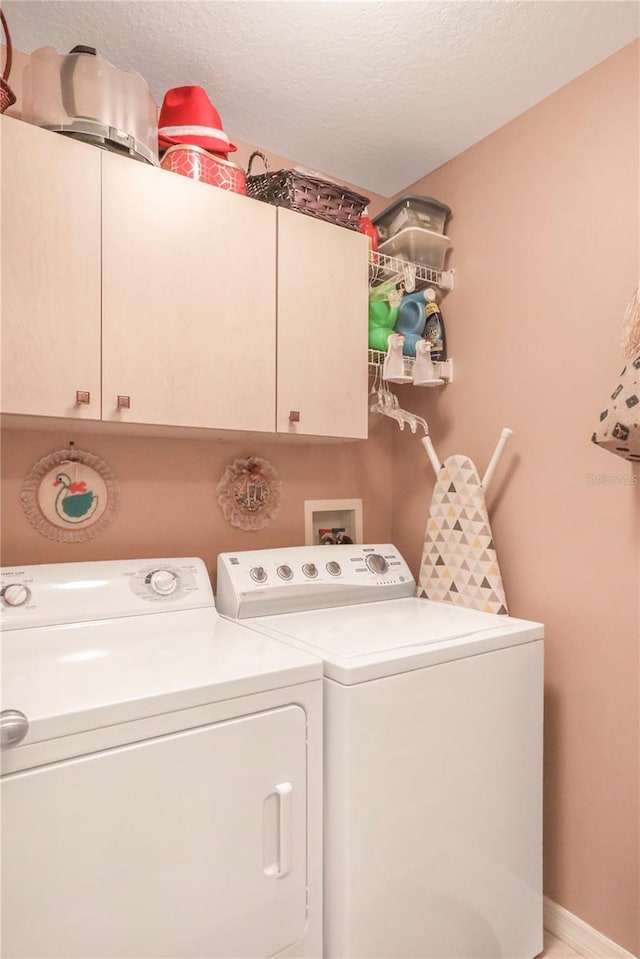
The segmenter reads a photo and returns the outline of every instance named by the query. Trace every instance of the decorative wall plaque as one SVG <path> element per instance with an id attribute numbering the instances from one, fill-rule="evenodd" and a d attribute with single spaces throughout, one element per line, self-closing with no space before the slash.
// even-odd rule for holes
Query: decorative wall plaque
<path id="1" fill-rule="evenodd" d="M 265 528 L 279 513 L 282 483 L 276 471 L 267 460 L 256 457 L 250 457 L 246 459 L 238 459 L 226 467 L 217 487 L 218 501 L 225 519 L 233 526 L 246 531 Z"/>
<path id="2" fill-rule="evenodd" d="M 21 495 L 24 510 L 32 526 L 45 537 L 62 542 L 83 542 L 93 538 L 103 531 L 111 522 L 117 510 L 119 499 L 119 490 L 117 482 L 109 466 L 100 458 L 90 453 L 77 450 L 70 443 L 70 448 L 56 451 L 40 459 L 31 469 L 24 482 Z"/>

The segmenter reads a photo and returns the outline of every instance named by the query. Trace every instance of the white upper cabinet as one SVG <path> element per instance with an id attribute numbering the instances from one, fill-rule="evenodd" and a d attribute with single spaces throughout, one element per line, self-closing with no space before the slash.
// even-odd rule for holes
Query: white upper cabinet
<path id="1" fill-rule="evenodd" d="M 1 117 L 1 183 L 2 377 L 1 412 L 64 417 L 100 419 L 100 179 L 101 151 L 10 118 Z"/>
<path id="2" fill-rule="evenodd" d="M 367 358 L 368 334 L 368 238 L 362 235 L 288 210 L 278 209 L 278 347 L 277 430 L 283 433 L 331 437 L 366 438 L 368 413 Z"/>
<path id="3" fill-rule="evenodd" d="M 273 207 L 108 153 L 103 157 L 103 419 L 139 423 L 273 432 L 275 428 L 276 212 Z M 129 397 L 130 409 L 118 409 L 118 396 Z"/>
<path id="4" fill-rule="evenodd" d="M 367 438 L 368 239 L 360 234 L 180 176 L 2 116 L 2 412 L 56 418 L 82 418 L 145 426 L 162 433 L 164 427 L 258 432 L 333 438 Z"/>

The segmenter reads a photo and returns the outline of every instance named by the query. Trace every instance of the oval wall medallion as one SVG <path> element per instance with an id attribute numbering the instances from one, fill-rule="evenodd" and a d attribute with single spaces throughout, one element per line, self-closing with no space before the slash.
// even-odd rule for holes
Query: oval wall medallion
<path id="1" fill-rule="evenodd" d="M 218 501 L 225 519 L 233 526 L 246 531 L 262 529 L 276 517 L 279 511 L 282 483 L 277 472 L 268 461 L 257 457 L 250 457 L 245 459 L 238 459 L 226 467 L 217 487 Z"/>

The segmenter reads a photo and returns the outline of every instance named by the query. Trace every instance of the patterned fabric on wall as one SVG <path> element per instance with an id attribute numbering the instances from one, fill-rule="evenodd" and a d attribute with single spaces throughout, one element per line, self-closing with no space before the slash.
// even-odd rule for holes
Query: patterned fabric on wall
<path id="1" fill-rule="evenodd" d="M 620 374 L 617 384 L 600 415 L 598 425 L 592 435 L 592 442 L 613 453 L 631 462 L 640 462 L 640 283 L 626 309 L 623 325 L 622 347 L 624 356 L 628 361 Z"/>
<path id="2" fill-rule="evenodd" d="M 606 409 L 601 412 L 599 425 L 592 435 L 592 442 L 613 453 L 633 462 L 640 462 L 640 354 L 624 367 Z"/>
<path id="3" fill-rule="evenodd" d="M 445 460 L 438 475 L 430 508 L 419 578 L 418 596 L 431 600 L 447 602 L 492 613 L 507 614 L 508 610 L 483 491 L 475 465 L 467 456 L 455 455 Z"/>

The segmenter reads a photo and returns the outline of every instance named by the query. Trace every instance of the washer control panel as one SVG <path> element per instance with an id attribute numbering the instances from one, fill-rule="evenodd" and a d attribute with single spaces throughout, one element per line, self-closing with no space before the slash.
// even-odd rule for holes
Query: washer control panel
<path id="1" fill-rule="evenodd" d="M 0 624 L 4 630 L 106 619 L 166 610 L 196 608 L 214 605 L 210 581 L 204 562 L 197 558 L 110 561 L 90 563 L 72 563 L 4 568 L 0 572 Z"/>
<path id="2" fill-rule="evenodd" d="M 415 595 L 415 581 L 404 559 L 393 545 L 351 545 L 296 547 L 220 554 L 218 558 L 218 587 L 216 606 L 222 614 L 236 618 L 375 601 Z"/>

